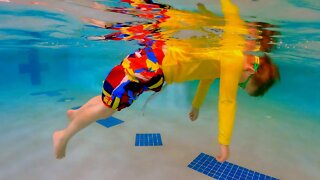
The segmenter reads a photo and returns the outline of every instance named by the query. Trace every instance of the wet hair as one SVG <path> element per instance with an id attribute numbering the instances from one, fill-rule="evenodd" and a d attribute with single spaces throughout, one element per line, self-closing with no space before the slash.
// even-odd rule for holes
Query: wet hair
<path id="1" fill-rule="evenodd" d="M 277 36 L 281 35 L 280 34 L 280 32 L 274 29 L 278 27 L 275 25 L 273 25 L 269 23 L 263 22 L 255 22 L 252 24 L 256 25 L 257 29 L 258 29 L 260 38 L 258 40 L 259 45 L 260 43 L 260 48 L 259 50 L 263 52 L 271 52 L 275 45 L 278 40 Z"/>
<path id="2" fill-rule="evenodd" d="M 266 53 L 264 56 L 260 57 L 260 64 L 258 69 L 255 73 L 250 83 L 254 86 L 256 87 L 254 91 L 250 93 L 251 96 L 255 96 L 255 97 L 259 96 L 263 96 L 274 84 L 275 82 L 280 80 L 280 74 L 278 68 L 275 64 L 273 64 L 270 58 Z"/>

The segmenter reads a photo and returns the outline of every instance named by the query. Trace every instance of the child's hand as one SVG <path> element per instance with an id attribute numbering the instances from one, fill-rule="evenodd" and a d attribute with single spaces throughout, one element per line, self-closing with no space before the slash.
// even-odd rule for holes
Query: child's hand
<path id="1" fill-rule="evenodd" d="M 189 117 L 191 121 L 195 121 L 198 117 L 199 113 L 199 109 L 198 109 L 194 107 L 193 106 L 189 114 Z"/>
<path id="2" fill-rule="evenodd" d="M 228 159 L 230 154 L 229 146 L 228 145 L 224 145 L 220 144 L 220 154 L 216 157 L 217 161 L 221 162 L 222 163 Z"/>

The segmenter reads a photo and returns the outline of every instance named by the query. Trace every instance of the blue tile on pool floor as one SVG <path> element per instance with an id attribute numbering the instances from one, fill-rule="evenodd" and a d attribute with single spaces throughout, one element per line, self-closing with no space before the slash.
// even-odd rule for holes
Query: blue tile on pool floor
<path id="1" fill-rule="evenodd" d="M 235 180 L 242 179 L 247 180 L 245 179 L 258 180 L 277 180 L 277 178 L 276 178 L 256 172 L 240 166 L 227 162 L 221 163 L 219 162 L 213 157 L 204 153 L 200 153 L 188 166 L 188 167 L 194 170 L 204 174 L 215 179 L 220 180 Z"/>
<path id="2" fill-rule="evenodd" d="M 136 134 L 136 137 L 135 146 L 160 146 L 164 145 L 162 143 L 161 135 L 158 133 L 149 133 L 147 134 Z"/>
<path id="3" fill-rule="evenodd" d="M 124 122 L 124 121 L 121 120 L 111 116 L 111 117 L 105 119 L 97 120 L 96 122 L 99 124 L 108 128 L 118 125 Z"/>

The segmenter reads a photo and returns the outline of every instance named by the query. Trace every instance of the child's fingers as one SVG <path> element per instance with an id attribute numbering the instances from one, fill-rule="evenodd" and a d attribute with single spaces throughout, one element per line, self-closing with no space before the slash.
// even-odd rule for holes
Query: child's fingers
<path id="1" fill-rule="evenodd" d="M 191 111 L 189 114 L 189 116 L 190 120 L 194 121 L 194 115 Z"/>
<path id="2" fill-rule="evenodd" d="M 221 156 L 223 155 L 218 155 L 216 159 L 218 162 L 223 163 L 226 159 L 226 157 Z"/>

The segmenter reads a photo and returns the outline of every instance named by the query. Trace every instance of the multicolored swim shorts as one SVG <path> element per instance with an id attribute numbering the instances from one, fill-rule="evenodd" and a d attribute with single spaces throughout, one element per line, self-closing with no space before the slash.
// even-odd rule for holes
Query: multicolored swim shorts
<path id="1" fill-rule="evenodd" d="M 164 78 L 161 66 L 164 55 L 161 48 L 156 48 L 146 47 L 135 52 L 126 57 L 121 63 L 121 64 L 114 67 L 105 79 L 102 92 L 102 98 L 103 102 L 106 106 L 119 111 L 124 108 L 130 106 L 137 98 L 141 94 L 145 91 L 153 91 L 157 92 L 160 91 L 164 82 Z"/>

